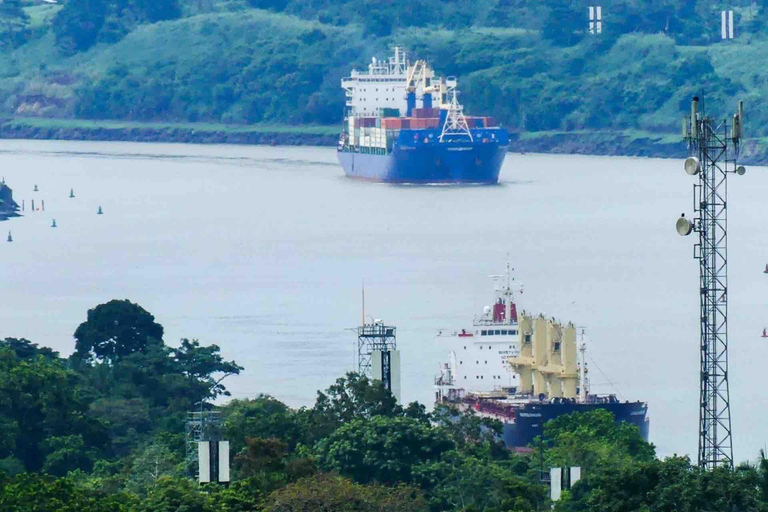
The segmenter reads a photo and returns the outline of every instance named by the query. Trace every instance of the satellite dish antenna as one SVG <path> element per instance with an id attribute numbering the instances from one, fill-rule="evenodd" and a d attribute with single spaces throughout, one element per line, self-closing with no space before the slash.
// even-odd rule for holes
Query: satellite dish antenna
<path id="1" fill-rule="evenodd" d="M 700 163 L 698 157 L 692 156 L 686 159 L 684 163 L 684 167 L 687 174 L 692 175 L 697 175 L 700 171 Z"/>
<path id="2" fill-rule="evenodd" d="M 738 166 L 735 171 L 738 175 L 743 176 L 746 172 L 746 168 L 743 166 Z"/>
<path id="3" fill-rule="evenodd" d="M 693 228 L 693 223 L 689 219 L 685 218 L 684 214 L 676 221 L 676 230 L 680 236 L 687 236 L 692 232 Z"/>

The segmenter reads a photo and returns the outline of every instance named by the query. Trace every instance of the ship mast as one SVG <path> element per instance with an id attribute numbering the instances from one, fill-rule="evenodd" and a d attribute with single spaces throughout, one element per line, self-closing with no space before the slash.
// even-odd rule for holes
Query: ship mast
<path id="1" fill-rule="evenodd" d="M 507 281 L 506 288 L 504 293 L 505 301 L 505 319 L 507 324 L 510 325 L 512 324 L 511 312 L 512 296 L 511 286 L 510 279 L 511 279 L 510 272 L 510 265 L 507 261 Z"/>
<path id="2" fill-rule="evenodd" d="M 444 137 L 449 136 L 460 137 L 467 137 L 471 143 L 473 138 L 465 117 L 463 113 L 463 106 L 459 104 L 457 99 L 456 90 L 453 88 L 453 95 L 447 107 L 447 113 L 443 127 L 442 132 L 439 137 L 439 141 L 443 142 Z"/>
<path id="3" fill-rule="evenodd" d="M 589 385 L 586 374 L 586 345 L 584 338 L 585 329 L 582 328 L 579 347 L 579 350 L 581 357 L 579 368 L 579 399 L 582 403 L 586 402 L 588 394 L 588 387 Z"/>

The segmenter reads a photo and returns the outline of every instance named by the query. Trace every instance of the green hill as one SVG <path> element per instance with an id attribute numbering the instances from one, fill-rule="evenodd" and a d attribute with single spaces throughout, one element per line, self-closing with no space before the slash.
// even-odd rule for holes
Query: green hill
<path id="1" fill-rule="evenodd" d="M 59 5 L 41 4 L 41 0 L 6 0 L 0 4 L 0 116 L 24 123 L 25 117 L 165 123 L 213 123 L 229 125 L 335 125 L 341 122 L 344 97 L 338 81 L 353 67 L 363 67 L 372 55 L 386 56 L 392 43 L 404 45 L 414 57 L 427 58 L 439 73 L 459 76 L 462 100 L 469 112 L 495 115 L 521 141 L 555 141 L 553 134 L 592 134 L 593 141 L 619 134 L 626 141 L 644 137 L 669 143 L 693 94 L 703 95 L 708 111 L 726 116 L 742 98 L 747 106 L 747 134 L 755 139 L 748 151 L 760 159 L 762 137 L 768 137 L 768 107 L 761 101 L 768 68 L 761 65 L 768 51 L 765 1 L 734 0 L 737 39 L 719 41 L 720 3 L 702 0 L 603 1 L 603 34 L 588 35 L 586 3 L 557 0 L 411 0 L 356 0 L 61 0 Z"/>

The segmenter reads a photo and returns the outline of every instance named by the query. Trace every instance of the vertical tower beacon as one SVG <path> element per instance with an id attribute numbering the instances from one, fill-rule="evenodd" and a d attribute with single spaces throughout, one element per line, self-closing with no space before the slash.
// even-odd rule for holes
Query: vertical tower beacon
<path id="1" fill-rule="evenodd" d="M 396 340 L 396 327 L 386 325 L 380 320 L 376 319 L 370 324 L 365 323 L 357 328 L 358 340 L 358 371 L 361 375 L 365 375 L 372 379 L 381 381 L 386 389 L 390 391 L 397 401 L 401 403 L 400 374 L 400 353 L 397 349 Z"/>
<path id="2" fill-rule="evenodd" d="M 729 126 L 728 120 L 716 120 L 699 111 L 699 97 L 693 97 L 691 115 L 683 119 L 683 137 L 688 143 L 691 156 L 685 160 L 684 169 L 690 176 L 698 176 L 698 183 L 694 184 L 694 219 L 687 219 L 684 214 L 676 222 L 676 231 L 684 237 L 695 231 L 699 233 L 699 240 L 694 246 L 694 258 L 699 260 L 700 278 L 700 387 L 698 443 L 698 465 L 710 469 L 719 466 L 733 466 L 733 456 L 729 390 L 727 316 L 728 293 L 727 274 L 727 177 L 728 173 L 745 174 L 745 167 L 737 165 L 743 124 L 743 102 L 739 101 L 738 110 Z"/>

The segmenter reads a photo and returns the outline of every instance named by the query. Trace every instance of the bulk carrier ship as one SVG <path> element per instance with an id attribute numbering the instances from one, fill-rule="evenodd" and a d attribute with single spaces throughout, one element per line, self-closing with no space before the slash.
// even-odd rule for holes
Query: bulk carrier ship
<path id="1" fill-rule="evenodd" d="M 338 158 L 348 177 L 391 183 L 462 183 L 497 184 L 501 166 L 509 146 L 509 134 L 492 117 L 472 117 L 464 115 L 462 106 L 457 99 L 457 79 L 438 77 L 425 61 L 418 60 L 410 64 L 402 47 L 395 47 L 393 56 L 386 61 L 371 60 L 367 72 L 352 70 L 351 75 L 342 79 L 341 84 L 346 93 L 345 125 L 338 146 Z"/>
<path id="2" fill-rule="evenodd" d="M 440 334 L 437 341 L 449 351 L 449 362 L 441 365 L 440 374 L 435 378 L 436 405 L 447 405 L 462 411 L 472 410 L 478 415 L 500 420 L 503 426 L 503 439 L 508 448 L 524 449 L 538 436 L 542 435 L 543 425 L 549 420 L 565 414 L 602 409 L 610 411 L 618 422 L 624 421 L 637 426 L 646 442 L 649 434 L 648 404 L 644 402 L 621 401 L 614 395 L 596 395 L 589 392 L 588 370 L 585 360 L 586 346 L 582 340 L 577 349 L 576 329 L 572 323 L 565 325 L 541 315 L 534 317 L 517 311 L 508 269 L 506 276 L 496 276 L 496 298 L 493 306 L 487 306 L 482 314 L 474 319 L 473 327 L 447 336 Z"/>

